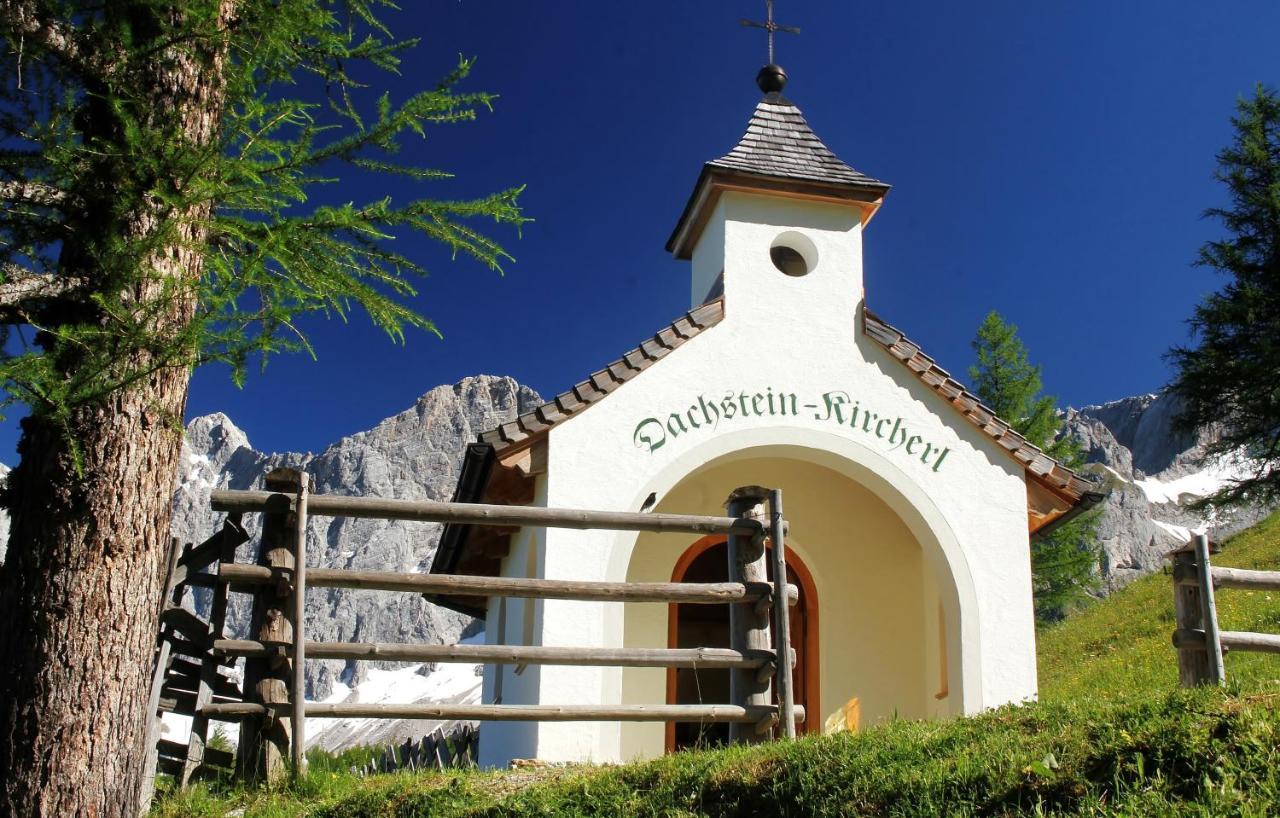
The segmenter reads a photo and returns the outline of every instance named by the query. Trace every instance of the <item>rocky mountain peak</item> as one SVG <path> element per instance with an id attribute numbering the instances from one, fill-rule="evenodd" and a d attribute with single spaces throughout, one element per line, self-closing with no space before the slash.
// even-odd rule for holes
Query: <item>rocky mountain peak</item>
<path id="1" fill-rule="evenodd" d="M 184 542 L 200 542 L 217 529 L 223 516 L 209 510 L 209 494 L 214 488 L 259 489 L 266 472 L 284 466 L 305 470 L 313 477 L 317 492 L 412 499 L 447 500 L 452 496 L 465 446 L 483 432 L 541 404 L 539 394 L 509 377 L 480 375 L 429 390 L 410 407 L 366 431 L 346 436 L 317 454 L 287 452 L 271 454 L 252 449 L 246 435 L 221 412 L 197 418 L 189 422 L 174 502 L 173 533 Z M 307 625 L 309 637 L 320 640 L 452 642 L 470 620 L 411 595 L 318 588 L 307 595 Z M 375 520 L 315 518 L 309 528 L 308 551 L 317 566 L 421 572 L 429 566 L 440 536 L 438 524 Z M 336 679 L 352 683 L 369 663 L 308 662 L 309 696 L 323 699 Z M 248 625 L 248 598 L 233 596 L 230 617 L 232 630 L 242 634 Z M 257 534 L 258 515 L 245 515 L 246 528 Z M 252 540 L 238 557 L 242 561 L 254 560 Z"/>
<path id="2" fill-rule="evenodd" d="M 1217 432 L 1213 429 L 1204 430 L 1198 435 L 1177 430 L 1173 421 L 1181 410 L 1181 400 L 1169 391 L 1125 398 L 1072 411 L 1101 425 L 1109 433 L 1111 441 L 1128 451 L 1117 459 L 1128 465 L 1128 469 L 1115 468 L 1130 478 L 1170 476 L 1174 470 L 1184 473 L 1198 469 L 1204 447 Z M 1104 437 L 1088 439 L 1090 444 L 1099 444 L 1106 449 L 1108 442 Z M 1098 450 L 1096 462 L 1107 462 L 1102 452 Z"/>
<path id="3" fill-rule="evenodd" d="M 1241 471 L 1238 463 L 1205 460 L 1206 448 L 1219 432 L 1213 427 L 1192 435 L 1175 429 L 1174 420 L 1182 407 L 1177 396 L 1162 391 L 1065 411 L 1066 431 L 1083 445 L 1088 465 L 1084 468 L 1105 483 L 1109 495 L 1098 513 L 1098 534 L 1103 554 L 1102 572 L 1106 590 L 1118 587 L 1139 576 L 1160 569 L 1166 552 L 1186 543 L 1192 531 L 1212 527 L 1214 537 L 1223 538 L 1257 521 L 1270 510 L 1266 508 L 1238 509 L 1217 513 L 1211 521 L 1188 508 L 1189 502 L 1214 492 Z"/>
<path id="4" fill-rule="evenodd" d="M 247 435 L 224 413 L 219 412 L 195 418 L 188 423 L 185 431 L 188 448 L 208 453 L 217 451 L 232 452 L 242 447 L 249 449 L 250 445 Z"/>

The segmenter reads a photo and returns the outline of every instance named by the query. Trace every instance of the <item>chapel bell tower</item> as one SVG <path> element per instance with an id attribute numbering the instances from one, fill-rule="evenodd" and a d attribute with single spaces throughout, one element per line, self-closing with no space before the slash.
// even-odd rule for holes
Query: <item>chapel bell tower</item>
<path id="1" fill-rule="evenodd" d="M 666 247 L 676 258 L 692 261 L 691 306 L 724 296 L 727 315 L 761 312 L 760 319 L 790 312 L 806 326 L 822 325 L 824 316 L 846 325 L 863 298 L 861 231 L 880 206 L 890 186 L 855 170 L 836 156 L 813 132 L 799 109 L 782 94 L 788 75 L 773 62 L 761 69 L 755 81 L 764 95 L 754 110 L 745 134 L 728 154 L 706 163 Z"/>

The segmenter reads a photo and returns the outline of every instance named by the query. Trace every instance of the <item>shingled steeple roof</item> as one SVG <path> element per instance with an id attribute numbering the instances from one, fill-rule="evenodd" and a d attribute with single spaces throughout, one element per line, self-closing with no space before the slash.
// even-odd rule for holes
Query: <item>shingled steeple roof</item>
<path id="1" fill-rule="evenodd" d="M 756 107 L 743 137 L 729 153 L 708 163 L 708 166 L 767 176 L 808 180 L 823 183 L 845 184 L 887 191 L 890 186 L 856 170 L 837 157 L 812 130 L 799 108 L 776 91 L 765 95 Z"/>
<path id="2" fill-rule="evenodd" d="M 878 207 L 891 186 L 854 169 L 836 156 L 814 132 L 798 107 L 781 94 L 786 72 L 770 64 L 764 68 L 757 80 L 764 95 L 755 108 L 744 135 L 730 152 L 705 164 L 694 190 L 666 247 L 679 258 L 688 258 L 720 194 L 726 190 L 742 190 L 858 205 L 862 208 L 864 224 Z"/>

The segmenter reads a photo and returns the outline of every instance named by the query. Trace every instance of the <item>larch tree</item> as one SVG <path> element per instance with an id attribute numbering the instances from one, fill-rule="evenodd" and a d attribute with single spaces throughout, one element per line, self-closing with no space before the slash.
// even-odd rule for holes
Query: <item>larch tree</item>
<path id="1" fill-rule="evenodd" d="M 1202 501 L 1200 505 L 1274 504 L 1280 497 L 1280 95 L 1260 85 L 1251 98 L 1238 100 L 1233 142 L 1218 154 L 1217 178 L 1226 187 L 1227 205 L 1206 212 L 1225 227 L 1225 236 L 1203 244 L 1196 263 L 1224 274 L 1229 279 L 1222 289 L 1204 298 L 1189 321 L 1194 344 L 1172 348 L 1169 356 L 1176 370 L 1171 388 L 1184 401 L 1177 423 L 1186 432 L 1212 425 L 1221 433 L 1210 436 L 1205 457 L 1245 457 L 1250 466 L 1248 473 Z"/>
<path id="2" fill-rule="evenodd" d="M 380 69 L 393 72 L 414 41 L 395 38 L 378 19 L 386 0 L 0 0 L 0 33 L 9 48 L 0 66 L 0 312 L 4 329 L 0 374 L 9 404 L 25 405 L 18 462 L 2 498 L 13 520 L 0 594 L 0 814 L 21 816 L 128 816 L 135 812 L 145 756 L 146 704 L 173 490 L 190 373 L 197 364 L 224 361 L 241 380 L 248 365 L 276 352 L 308 348 L 295 319 L 312 311 L 345 317 L 357 307 L 397 341 L 411 328 L 434 329 L 407 304 L 420 264 L 394 250 L 392 238 L 415 230 L 496 270 L 509 256 L 474 223 L 485 219 L 517 227 L 523 220 L 515 188 L 468 200 L 442 201 L 414 192 L 449 174 L 395 156 L 403 142 L 434 126 L 471 120 L 492 97 L 454 90 L 471 66 L 465 59 L 436 86 L 396 101 L 361 84 Z M 346 173 L 374 173 L 397 179 L 408 195 L 333 206 L 315 203 L 316 190 Z"/>
<path id="3" fill-rule="evenodd" d="M 1029 441 L 1071 469 L 1081 465 L 1083 457 L 1078 441 L 1063 432 L 1063 423 L 1053 397 L 1042 394 L 1042 367 L 1030 363 L 1026 348 L 1017 334 L 1017 327 L 1004 321 L 995 310 L 983 319 L 972 345 L 977 361 L 968 371 L 974 391 L 983 402 Z M 1046 534 L 1034 536 L 1030 545 L 1036 617 L 1041 621 L 1058 620 L 1083 601 L 1095 584 L 1100 555 L 1097 543 L 1095 515 L 1086 515 L 1069 521 Z"/>

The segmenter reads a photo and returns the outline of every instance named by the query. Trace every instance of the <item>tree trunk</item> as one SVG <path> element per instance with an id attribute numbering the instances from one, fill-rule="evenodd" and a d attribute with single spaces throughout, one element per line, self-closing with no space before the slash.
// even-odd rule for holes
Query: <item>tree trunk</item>
<path id="1" fill-rule="evenodd" d="M 61 430 L 44 421 L 25 420 L 19 465 L 10 476 L 10 509 L 13 519 L 0 608 L 0 658 L 6 669 L 0 677 L 3 720 L 0 724 L 0 767 L 5 777 L 2 812 L 10 815 L 127 817 L 135 814 L 148 725 L 147 698 L 173 486 L 181 441 L 179 421 L 184 413 L 188 375 L 185 369 L 166 369 L 104 406 L 78 411 L 69 431 L 82 445 L 83 477 L 79 477 Z"/>
<path id="2" fill-rule="evenodd" d="M 188 387 L 191 350 L 174 351 L 195 313 L 208 204 L 167 213 L 150 190 L 140 190 L 126 151 L 123 162 L 107 155 L 97 189 L 84 192 L 90 210 L 69 234 L 60 254 L 63 272 L 78 270 L 108 287 L 144 320 L 152 343 L 120 345 L 122 369 L 142 375 L 98 401 L 74 406 L 62 421 L 45 416 L 24 419 L 19 464 L 10 475 L 5 497 L 12 519 L 8 554 L 0 589 L 0 814 L 8 816 L 95 816 L 125 818 L 136 815 L 148 733 L 147 701 L 163 569 Z M 226 47 L 224 33 L 234 0 L 223 0 L 201 37 L 156 49 L 148 59 L 124 64 L 114 83 L 127 83 L 138 121 L 182 147 L 207 147 L 216 138 L 223 105 L 222 70 Z M 124 281 L 93 269 L 91 248 L 107 246 L 105 231 L 133 243 L 164 235 L 166 240 L 149 246 L 136 275 Z M 162 13 L 169 29 L 187 24 L 185 6 L 107 6 L 135 40 L 98 47 L 147 49 L 139 36 L 164 30 L 140 15 Z M 124 217 L 108 220 L 91 209 L 94 196 L 121 196 L 134 203 Z M 117 127 L 108 106 L 87 109 L 85 129 L 101 135 Z M 70 375 L 80 362 L 65 352 L 53 364 Z M 95 320 L 93 303 L 83 303 L 73 321 Z M 160 177 L 147 183 L 180 190 L 182 179 Z"/>

